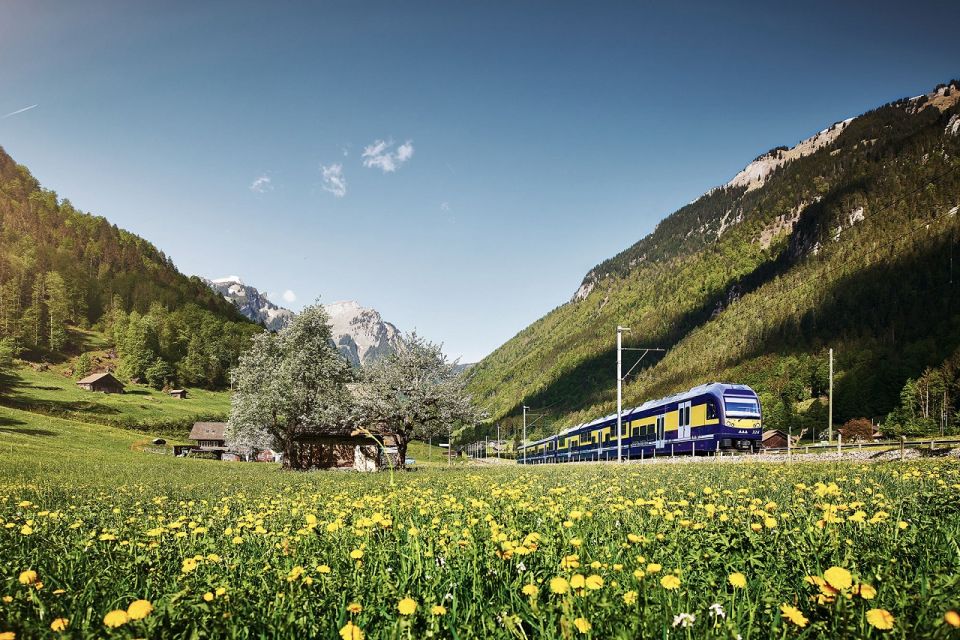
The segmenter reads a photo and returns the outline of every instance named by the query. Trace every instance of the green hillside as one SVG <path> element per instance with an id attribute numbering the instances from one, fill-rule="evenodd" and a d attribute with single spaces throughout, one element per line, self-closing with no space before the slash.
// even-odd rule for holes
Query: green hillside
<path id="1" fill-rule="evenodd" d="M 118 358 L 111 362 L 120 378 L 145 380 L 158 389 L 168 384 L 220 388 L 227 386 L 227 373 L 251 335 L 263 329 L 247 321 L 236 309 L 197 278 L 182 275 L 167 256 L 145 240 L 116 227 L 103 218 L 77 211 L 69 201 L 42 187 L 25 166 L 18 165 L 0 147 L 0 359 L 6 365 L 14 355 L 35 362 L 61 363 L 74 360 L 81 373 L 106 365 L 83 353 L 90 349 L 114 349 Z"/>
<path id="2" fill-rule="evenodd" d="M 960 283 L 952 255 L 958 252 L 957 206 L 960 202 L 960 83 L 954 82 L 918 99 L 898 101 L 829 128 L 801 146 L 805 154 L 778 148 L 760 157 L 753 166 L 782 163 L 762 182 L 748 176 L 735 185 L 715 189 L 662 221 L 652 234 L 589 272 L 576 296 L 519 333 L 470 371 L 470 388 L 501 423 L 516 424 L 521 403 L 548 414 L 540 423 L 546 431 L 615 410 L 615 329 L 618 324 L 631 327 L 625 346 L 664 347 L 668 353 L 644 361 L 646 367 L 625 386 L 626 406 L 706 381 L 721 380 L 749 383 L 761 393 L 769 427 L 826 425 L 823 397 L 827 380 L 827 348 L 836 352 L 835 422 L 861 416 L 888 419 L 888 429 L 906 432 L 951 428 L 960 395 L 960 317 L 956 303 Z"/>

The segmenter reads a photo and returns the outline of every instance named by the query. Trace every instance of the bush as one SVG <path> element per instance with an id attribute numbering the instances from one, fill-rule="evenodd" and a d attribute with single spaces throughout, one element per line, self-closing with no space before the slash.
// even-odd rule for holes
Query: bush
<path id="1" fill-rule="evenodd" d="M 865 418 L 856 418 L 848 421 L 839 429 L 844 441 L 852 442 L 859 441 L 869 441 L 873 439 L 875 428 L 872 422 Z"/>

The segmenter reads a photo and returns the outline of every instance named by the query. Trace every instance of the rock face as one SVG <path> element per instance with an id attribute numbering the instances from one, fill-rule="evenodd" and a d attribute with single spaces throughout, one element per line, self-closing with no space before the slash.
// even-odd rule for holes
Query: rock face
<path id="1" fill-rule="evenodd" d="M 358 367 L 369 364 L 394 352 L 399 343 L 400 333 L 394 325 L 385 321 L 376 310 L 363 307 L 355 301 L 341 301 L 323 306 L 329 316 L 334 341 L 339 351 L 353 366 Z M 261 324 L 273 331 L 280 330 L 289 324 L 295 316 L 295 312 L 276 305 L 254 287 L 246 285 L 237 275 L 219 279 L 203 281 L 235 305 L 244 316 Z"/>
<path id="2" fill-rule="evenodd" d="M 394 325 L 383 320 L 376 310 L 362 307 L 355 301 L 341 301 L 323 306 L 330 317 L 332 331 L 337 347 L 347 360 L 355 366 L 367 365 L 393 353 L 399 344 L 400 333 Z"/>
<path id="3" fill-rule="evenodd" d="M 238 276 L 230 276 L 213 280 L 203 279 L 205 283 L 235 305 L 244 316 L 262 324 L 271 331 L 276 331 L 288 325 L 294 316 L 292 311 L 278 306 L 270 301 L 266 296 L 253 287 L 245 284 Z"/>

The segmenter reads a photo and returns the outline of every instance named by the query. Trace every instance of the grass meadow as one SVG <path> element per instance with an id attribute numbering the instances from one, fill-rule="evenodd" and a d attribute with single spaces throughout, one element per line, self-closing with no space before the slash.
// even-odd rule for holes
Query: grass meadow
<path id="1" fill-rule="evenodd" d="M 0 407 L 0 638 L 68 637 L 165 638 L 582 638 L 959 637 L 949 612 L 960 608 L 960 462 L 953 458 L 880 464 L 606 465 L 447 467 L 436 459 L 409 473 L 365 475 L 341 472 L 287 473 L 272 465 L 177 459 L 138 451 L 142 435 Z"/>

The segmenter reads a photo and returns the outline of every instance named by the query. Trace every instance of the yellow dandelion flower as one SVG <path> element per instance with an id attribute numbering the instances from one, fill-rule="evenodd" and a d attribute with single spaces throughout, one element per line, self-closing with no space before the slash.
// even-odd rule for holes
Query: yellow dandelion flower
<path id="1" fill-rule="evenodd" d="M 522 589 L 522 593 L 530 597 L 534 597 L 538 594 L 539 590 L 537 586 L 531 583 L 525 585 Z"/>
<path id="2" fill-rule="evenodd" d="M 52 621 L 50 627 L 52 631 L 57 632 L 62 632 L 66 630 L 69 625 L 69 619 L 60 617 L 62 618 L 57 618 Z"/>
<path id="3" fill-rule="evenodd" d="M 32 570 L 27 570 L 20 573 L 18 579 L 19 583 L 25 585 L 30 585 L 36 583 L 38 579 L 38 575 L 36 571 Z"/>
<path id="4" fill-rule="evenodd" d="M 550 580 L 550 589 L 553 594 L 564 594 L 569 591 L 570 585 L 566 579 L 562 577 L 555 577 Z"/>
<path id="5" fill-rule="evenodd" d="M 829 585 L 838 590 L 844 590 L 850 588 L 852 584 L 852 576 L 848 570 L 834 566 L 824 572 L 823 577 Z"/>
<path id="6" fill-rule="evenodd" d="M 604 581 L 602 577 L 598 575 L 594 574 L 587 577 L 585 584 L 588 589 L 595 590 L 602 588 Z"/>
<path id="7" fill-rule="evenodd" d="M 359 603 L 355 602 L 351 602 L 346 608 L 348 612 L 355 615 L 361 613 L 363 608 Z"/>
<path id="8" fill-rule="evenodd" d="M 364 640 L 364 632 L 351 621 L 349 621 L 345 626 L 340 629 L 339 634 L 342 640 Z"/>
<path id="9" fill-rule="evenodd" d="M 628 605 L 632 605 L 636 603 L 638 598 L 638 594 L 635 590 L 631 590 L 624 593 L 623 597 L 624 603 Z"/>
<path id="10" fill-rule="evenodd" d="M 32 534 L 33 530 L 31 526 L 26 524 L 21 527 L 20 533 L 24 536 L 28 536 Z"/>
<path id="11" fill-rule="evenodd" d="M 195 570 L 198 566 L 197 561 L 193 558 L 187 558 L 182 561 L 182 573 L 186 574 L 191 572 Z"/>
<path id="12" fill-rule="evenodd" d="M 867 584 L 860 584 L 858 590 L 859 594 L 863 599 L 870 600 L 875 598 L 877 593 L 875 588 L 871 585 Z"/>
<path id="13" fill-rule="evenodd" d="M 111 628 L 117 628 L 127 623 L 130 619 L 128 613 L 122 610 L 113 610 L 106 614 L 103 619 L 104 625 Z"/>
<path id="14" fill-rule="evenodd" d="M 662 565 L 655 563 L 651 563 L 646 566 L 646 572 L 651 573 L 656 573 L 662 571 Z"/>
<path id="15" fill-rule="evenodd" d="M 416 601 L 409 597 L 406 597 L 398 602 L 397 609 L 401 615 L 410 615 L 414 613 L 418 606 Z"/>
<path id="16" fill-rule="evenodd" d="M 672 574 L 669 574 L 662 577 L 660 581 L 662 587 L 668 590 L 673 590 L 679 588 L 681 584 L 680 578 Z"/>
<path id="17" fill-rule="evenodd" d="M 219 597 L 224 595 L 227 591 L 225 587 L 217 587 L 215 591 L 215 595 Z"/>
<path id="18" fill-rule="evenodd" d="M 213 593 L 208 591 L 202 596 L 205 602 L 209 602 L 213 601 L 215 597 Z"/>
<path id="19" fill-rule="evenodd" d="M 944 614 L 944 622 L 949 625 L 955 628 L 960 628 L 960 613 L 951 609 Z"/>
<path id="20" fill-rule="evenodd" d="M 782 604 L 780 608 L 783 617 L 800 628 L 805 627 L 809 621 L 798 608 L 792 606 L 787 604 Z"/>
<path id="21" fill-rule="evenodd" d="M 16 633 L 11 631 L 6 632 L 0 632 L 0 640 L 16 640 Z"/>
<path id="22" fill-rule="evenodd" d="M 570 581 L 570 586 L 575 589 L 580 589 L 584 588 L 585 584 L 585 577 L 581 574 L 575 574 Z"/>
<path id="23" fill-rule="evenodd" d="M 127 613 L 130 619 L 139 620 L 148 616 L 153 610 L 153 606 L 149 600 L 139 599 L 131 603 L 127 609 Z"/>
<path id="24" fill-rule="evenodd" d="M 580 617 L 574 620 L 574 625 L 580 633 L 587 634 L 592 628 L 591 623 L 584 618 Z"/>
<path id="25" fill-rule="evenodd" d="M 317 567 L 317 571 L 322 574 L 327 574 L 331 573 L 331 568 L 327 565 L 324 564 Z"/>
<path id="26" fill-rule="evenodd" d="M 728 580 L 729 584 L 736 588 L 745 588 L 747 584 L 747 578 L 743 573 L 739 572 L 735 572 L 728 575 Z"/>
<path id="27" fill-rule="evenodd" d="M 444 606 L 440 605 L 433 605 L 431 608 L 431 614 L 435 616 L 441 616 L 446 614 L 447 610 Z"/>
<path id="28" fill-rule="evenodd" d="M 866 614 L 866 619 L 869 624 L 875 628 L 882 630 L 888 630 L 893 628 L 895 620 L 894 616 L 888 611 L 884 609 L 875 609 L 868 610 Z"/>

